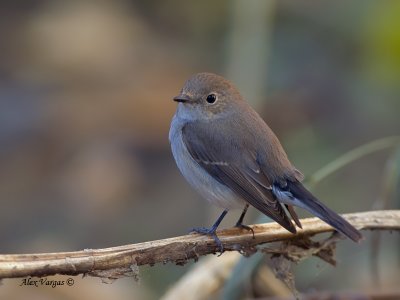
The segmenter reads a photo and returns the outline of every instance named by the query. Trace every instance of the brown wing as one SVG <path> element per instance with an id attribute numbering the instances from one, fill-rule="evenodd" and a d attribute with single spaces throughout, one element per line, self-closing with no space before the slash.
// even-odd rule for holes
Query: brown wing
<path id="1" fill-rule="evenodd" d="M 257 162 L 257 153 L 248 147 L 249 143 L 244 140 L 240 140 L 230 139 L 209 123 L 193 122 L 184 126 L 182 130 L 183 141 L 193 159 L 216 180 L 220 183 L 228 187 L 248 203 L 253 206 L 291 232 L 295 233 L 296 229 L 285 212 L 282 206 L 275 198 L 270 190 L 271 184 L 260 168 Z"/>

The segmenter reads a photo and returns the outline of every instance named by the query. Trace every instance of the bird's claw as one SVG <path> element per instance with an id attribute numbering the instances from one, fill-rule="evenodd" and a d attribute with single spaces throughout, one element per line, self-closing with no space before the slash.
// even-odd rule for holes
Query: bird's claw
<path id="1" fill-rule="evenodd" d="M 199 227 L 197 228 L 191 228 L 190 231 L 192 233 L 197 233 L 199 234 L 211 236 L 214 240 L 216 244 L 219 249 L 219 252 L 222 254 L 224 252 L 224 248 L 222 243 L 218 237 L 214 228 Z"/>
<path id="2" fill-rule="evenodd" d="M 253 238 L 254 240 L 255 238 L 254 230 L 250 227 L 250 226 L 239 223 L 238 223 L 234 226 L 237 228 L 242 229 L 247 231 L 251 231 Z"/>

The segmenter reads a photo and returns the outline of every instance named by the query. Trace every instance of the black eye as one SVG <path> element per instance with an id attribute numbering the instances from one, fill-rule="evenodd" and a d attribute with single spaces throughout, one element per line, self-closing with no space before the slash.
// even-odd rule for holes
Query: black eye
<path id="1" fill-rule="evenodd" d="M 212 104 L 213 102 L 214 104 L 217 99 L 216 95 L 214 94 L 209 94 L 206 99 L 207 102 L 211 104 Z"/>

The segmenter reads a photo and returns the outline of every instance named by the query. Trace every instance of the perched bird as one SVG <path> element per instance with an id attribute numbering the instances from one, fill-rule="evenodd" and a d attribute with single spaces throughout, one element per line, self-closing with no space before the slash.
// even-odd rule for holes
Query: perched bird
<path id="1" fill-rule="evenodd" d="M 293 206 L 303 208 L 321 219 L 352 240 L 358 242 L 362 237 L 361 233 L 339 215 L 330 209 L 309 192 L 302 184 L 303 175 L 290 162 L 277 137 L 257 113 L 244 99 L 234 85 L 222 77 L 211 73 L 198 73 L 189 78 L 184 85 L 179 95 L 172 99 L 179 103 L 172 121 L 169 136 L 173 155 L 180 171 L 193 188 L 199 192 L 206 200 L 224 209 L 222 214 L 211 228 L 195 228 L 191 231 L 212 236 L 222 251 L 223 247 L 216 234 L 217 227 L 230 209 L 240 208 L 244 210 L 235 226 L 251 230 L 248 226 L 241 224 L 250 204 L 291 232 L 296 234 L 296 229 L 287 213 L 288 212 L 297 226 L 302 228 Z"/>

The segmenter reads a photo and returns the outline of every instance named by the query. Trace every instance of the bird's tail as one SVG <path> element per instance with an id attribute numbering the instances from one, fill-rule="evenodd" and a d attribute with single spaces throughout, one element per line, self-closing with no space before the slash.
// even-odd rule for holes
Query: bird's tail
<path id="1" fill-rule="evenodd" d="M 338 231 L 345 235 L 355 242 L 359 242 L 362 238 L 362 234 L 353 226 L 338 214 L 333 211 L 321 202 L 314 196 L 299 182 L 288 182 L 285 190 L 290 192 L 290 193 L 295 199 L 297 203 L 293 203 L 294 205 L 299 206 L 307 210 L 311 213 L 318 217 L 333 227 Z"/>

